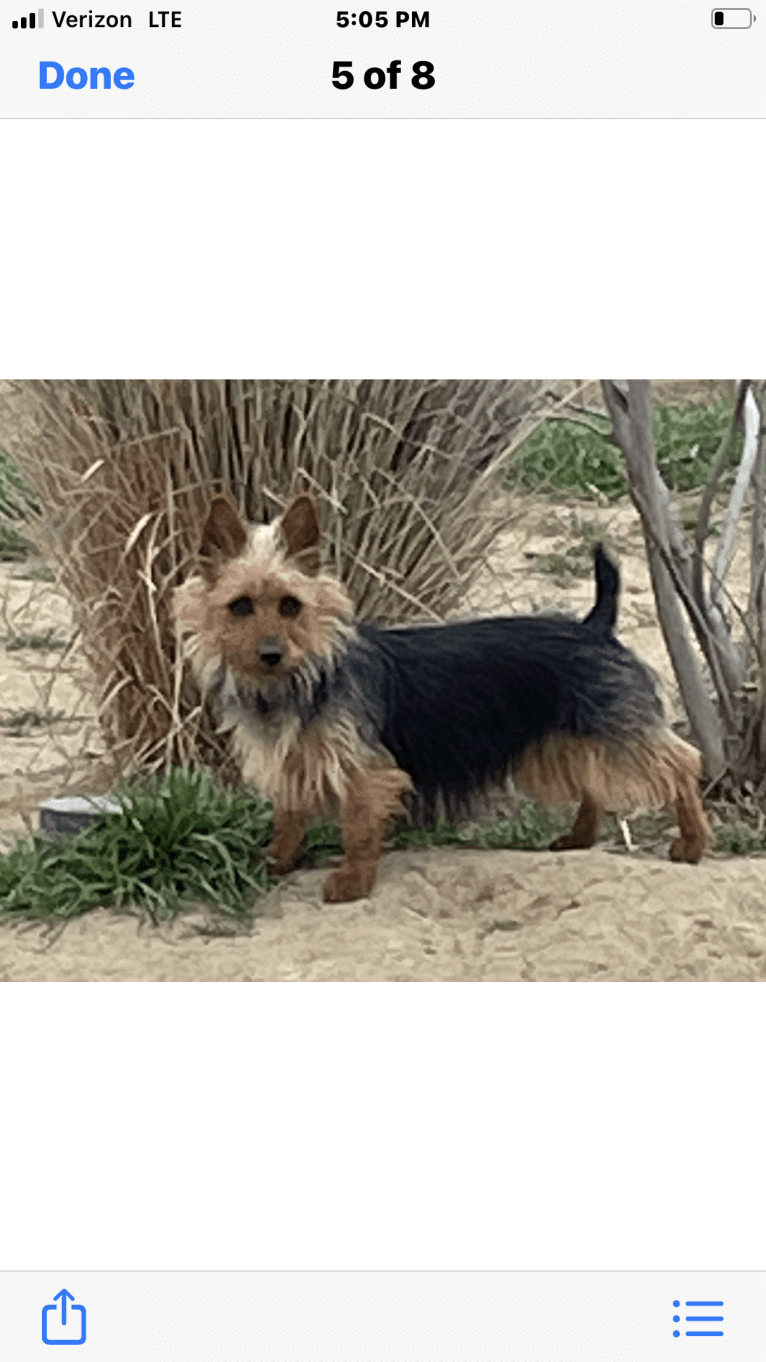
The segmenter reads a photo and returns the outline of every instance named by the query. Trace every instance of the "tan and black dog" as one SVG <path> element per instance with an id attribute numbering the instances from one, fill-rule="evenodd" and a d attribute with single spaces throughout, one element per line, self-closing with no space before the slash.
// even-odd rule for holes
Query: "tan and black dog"
<path id="1" fill-rule="evenodd" d="M 226 497 L 213 499 L 200 550 L 201 571 L 176 592 L 175 609 L 199 685 L 214 699 L 225 725 L 234 726 L 244 774 L 275 806 L 272 869 L 283 874 L 296 863 L 308 819 L 316 815 L 339 814 L 346 859 L 326 880 L 324 895 L 328 901 L 347 901 L 369 894 L 375 881 L 387 820 L 406 806 L 421 821 L 432 821 L 439 811 L 454 817 L 477 795 L 511 777 L 518 789 L 544 804 L 580 803 L 573 829 L 552 844 L 555 849 L 590 847 L 596 840 L 601 812 L 668 806 L 676 816 L 680 832 L 669 851 L 673 860 L 697 862 L 707 844 L 707 825 L 698 790 L 700 755 L 667 726 L 652 672 L 615 638 L 619 571 L 600 546 L 595 550 L 596 605 L 583 621 L 532 616 L 497 617 L 445 624 L 384 628 L 354 621 L 353 604 L 340 581 L 321 570 L 319 522 L 312 498 L 302 494 L 269 526 L 247 527 Z"/>

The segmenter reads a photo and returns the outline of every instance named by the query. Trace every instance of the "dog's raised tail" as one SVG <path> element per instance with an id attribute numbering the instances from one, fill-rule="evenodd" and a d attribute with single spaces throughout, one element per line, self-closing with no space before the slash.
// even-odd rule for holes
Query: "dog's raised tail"
<path id="1" fill-rule="evenodd" d="M 618 567 L 608 554 L 601 543 L 595 545 L 594 558 L 596 589 L 596 601 L 594 607 L 581 624 L 597 637 L 606 638 L 612 634 L 616 625 L 620 584 L 620 576 Z"/>

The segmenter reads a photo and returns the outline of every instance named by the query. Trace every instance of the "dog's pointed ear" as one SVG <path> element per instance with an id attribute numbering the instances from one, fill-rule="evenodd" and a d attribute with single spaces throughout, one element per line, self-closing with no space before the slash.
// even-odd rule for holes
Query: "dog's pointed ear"
<path id="1" fill-rule="evenodd" d="M 309 575 L 318 573 L 320 565 L 320 530 L 316 507 L 312 498 L 307 494 L 301 494 L 292 501 L 283 514 L 280 521 L 280 529 L 285 543 L 287 556 L 297 558 L 300 569 Z"/>
<path id="2" fill-rule="evenodd" d="M 247 532 L 237 510 L 231 501 L 225 496 L 217 496 L 212 500 L 207 520 L 204 527 L 199 553 L 203 574 L 209 580 L 222 560 L 229 560 L 237 557 L 243 550 L 247 541 Z"/>

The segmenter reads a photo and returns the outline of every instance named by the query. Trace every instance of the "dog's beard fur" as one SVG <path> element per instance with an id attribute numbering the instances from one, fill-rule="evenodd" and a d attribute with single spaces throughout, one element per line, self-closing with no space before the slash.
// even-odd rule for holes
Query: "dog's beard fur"
<path id="1" fill-rule="evenodd" d="M 351 716 L 328 704 L 330 690 L 355 633 L 351 600 L 338 579 L 326 574 L 307 575 L 291 561 L 280 538 L 278 524 L 251 529 L 243 554 L 222 566 L 212 582 L 197 574 L 176 591 L 174 609 L 186 655 L 204 697 L 210 697 L 220 717 L 222 730 L 233 729 L 243 777 L 282 807 L 322 813 L 335 808 L 345 792 L 351 772 L 394 762 L 374 746 L 368 747 L 361 739 Z M 301 628 L 294 627 L 290 664 L 272 672 L 258 668 L 255 646 L 248 652 L 235 644 L 248 625 L 231 619 L 228 603 L 246 595 L 256 602 L 275 589 L 302 602 Z"/>

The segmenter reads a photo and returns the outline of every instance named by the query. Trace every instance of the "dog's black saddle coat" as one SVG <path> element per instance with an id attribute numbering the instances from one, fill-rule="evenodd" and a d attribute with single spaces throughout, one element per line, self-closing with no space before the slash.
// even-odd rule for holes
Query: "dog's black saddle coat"
<path id="1" fill-rule="evenodd" d="M 596 603 L 584 621 L 537 616 L 497 617 L 445 624 L 385 628 L 369 623 L 359 623 L 341 655 L 330 665 L 289 675 L 284 684 L 226 695 L 226 670 L 222 666 L 209 684 L 213 698 L 236 721 L 264 727 L 281 724 L 286 714 L 296 715 L 304 728 L 321 718 L 351 717 L 362 742 L 374 750 L 385 749 L 414 782 L 413 813 L 429 822 L 440 808 L 450 817 L 470 807 L 471 797 L 503 782 L 527 749 L 554 733 L 597 738 L 624 749 L 655 731 L 663 721 L 662 707 L 652 672 L 614 637 L 620 572 L 599 545 L 595 551 Z"/>
<path id="2" fill-rule="evenodd" d="M 613 636 L 620 574 L 600 547 L 596 552 L 597 602 L 589 616 L 580 622 L 564 618 L 500 617 L 447 624 L 385 628 L 361 623 L 335 679 L 363 737 L 374 736 L 415 783 L 417 810 L 430 818 L 440 802 L 449 815 L 469 805 L 470 796 L 504 780 L 527 748 L 555 732 L 600 739 L 624 747 L 654 731 L 662 721 L 662 707 L 651 671 Z"/>

